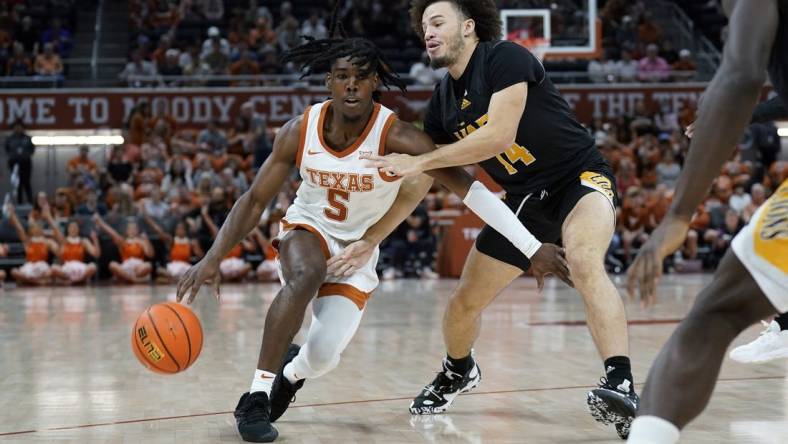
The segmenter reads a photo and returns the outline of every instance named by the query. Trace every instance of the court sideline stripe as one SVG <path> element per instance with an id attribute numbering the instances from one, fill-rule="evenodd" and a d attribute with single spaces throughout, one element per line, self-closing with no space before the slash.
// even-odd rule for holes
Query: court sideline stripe
<path id="1" fill-rule="evenodd" d="M 586 326 L 586 320 L 565 320 L 563 321 L 549 321 L 527 322 L 527 326 Z M 654 319 L 632 320 L 628 320 L 628 325 L 645 325 L 668 324 L 675 324 L 680 323 L 683 319 Z"/>
<path id="2" fill-rule="evenodd" d="M 106 426 L 169 420 L 222 415 L 234 413 L 231 411 L 223 411 L 221 412 L 213 412 L 174 416 L 141 419 L 123 420 L 100 423 L 71 426 L 67 426 L 48 428 L 37 430 L 28 430 L 12 432 L 0 433 L 0 437 L 9 436 L 14 436 L 45 432 L 73 430 Z M 552 387 L 521 389 L 501 390 L 481 392 L 471 392 L 460 396 L 472 396 L 517 393 L 535 392 L 559 390 L 584 389 L 592 388 L 587 385 L 574 386 Z M 299 408 L 329 406 L 407 400 L 413 399 L 411 395 L 407 397 L 399 397 L 363 400 L 331 402 L 326 403 L 308 404 L 291 406 L 290 409 Z M 727 378 L 719 379 L 719 382 L 735 382 L 784 379 L 784 375 L 779 376 L 761 376 L 742 378 Z M 643 386 L 641 382 L 635 386 Z"/>

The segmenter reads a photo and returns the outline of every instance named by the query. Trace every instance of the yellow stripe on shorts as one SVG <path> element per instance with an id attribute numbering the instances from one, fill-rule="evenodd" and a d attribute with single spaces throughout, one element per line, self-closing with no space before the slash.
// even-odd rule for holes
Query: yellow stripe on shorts
<path id="1" fill-rule="evenodd" d="M 607 197 L 613 205 L 614 199 L 614 194 L 611 181 L 608 177 L 602 174 L 594 172 L 586 171 L 581 174 L 580 177 L 581 184 L 597 190 Z"/>
<path id="2" fill-rule="evenodd" d="M 756 254 L 788 275 L 788 180 L 785 180 L 775 193 L 764 204 L 764 208 L 756 224 L 754 240 L 754 249 Z"/>

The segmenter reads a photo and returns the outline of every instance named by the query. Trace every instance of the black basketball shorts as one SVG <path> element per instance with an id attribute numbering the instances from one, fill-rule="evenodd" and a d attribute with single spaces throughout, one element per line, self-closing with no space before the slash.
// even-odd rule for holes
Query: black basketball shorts
<path id="1" fill-rule="evenodd" d="M 607 164 L 596 164 L 583 171 L 575 180 L 570 181 L 561 188 L 543 196 L 533 194 L 529 196 L 521 196 L 507 195 L 504 201 L 528 230 L 541 242 L 559 244 L 563 222 L 582 197 L 593 192 L 601 192 L 609 201 L 614 212 L 617 198 L 614 174 Z M 526 271 L 530 268 L 530 260 L 507 239 L 491 227 L 485 226 L 477 237 L 475 246 L 479 252 Z"/>

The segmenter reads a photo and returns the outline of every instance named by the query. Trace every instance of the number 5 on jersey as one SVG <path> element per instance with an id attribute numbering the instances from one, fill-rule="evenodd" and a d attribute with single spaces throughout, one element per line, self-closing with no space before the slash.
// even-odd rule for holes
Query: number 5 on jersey
<path id="1" fill-rule="evenodd" d="M 327 189 L 327 201 L 331 208 L 324 209 L 324 213 L 328 219 L 340 222 L 346 221 L 347 217 L 348 209 L 346 204 L 349 202 L 350 194 L 348 191 L 333 189 Z"/>

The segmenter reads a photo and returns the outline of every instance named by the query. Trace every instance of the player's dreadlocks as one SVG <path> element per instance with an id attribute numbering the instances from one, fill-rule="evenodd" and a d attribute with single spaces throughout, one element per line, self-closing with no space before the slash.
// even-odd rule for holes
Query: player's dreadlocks
<path id="1" fill-rule="evenodd" d="M 284 63 L 293 62 L 299 65 L 302 71 L 302 78 L 312 74 L 329 72 L 335 60 L 346 57 L 350 58 L 351 62 L 361 70 L 361 74 L 366 75 L 376 72 L 383 86 L 389 89 L 392 85 L 404 92 L 407 84 L 391 69 L 391 65 L 377 46 L 369 40 L 362 38 L 348 38 L 338 18 L 338 8 L 340 1 L 338 0 L 335 4 L 332 14 L 329 37 L 325 39 L 316 39 L 307 37 L 307 42 L 285 53 L 283 59 Z M 378 101 L 380 95 L 377 90 L 373 96 L 373 100 Z"/>

